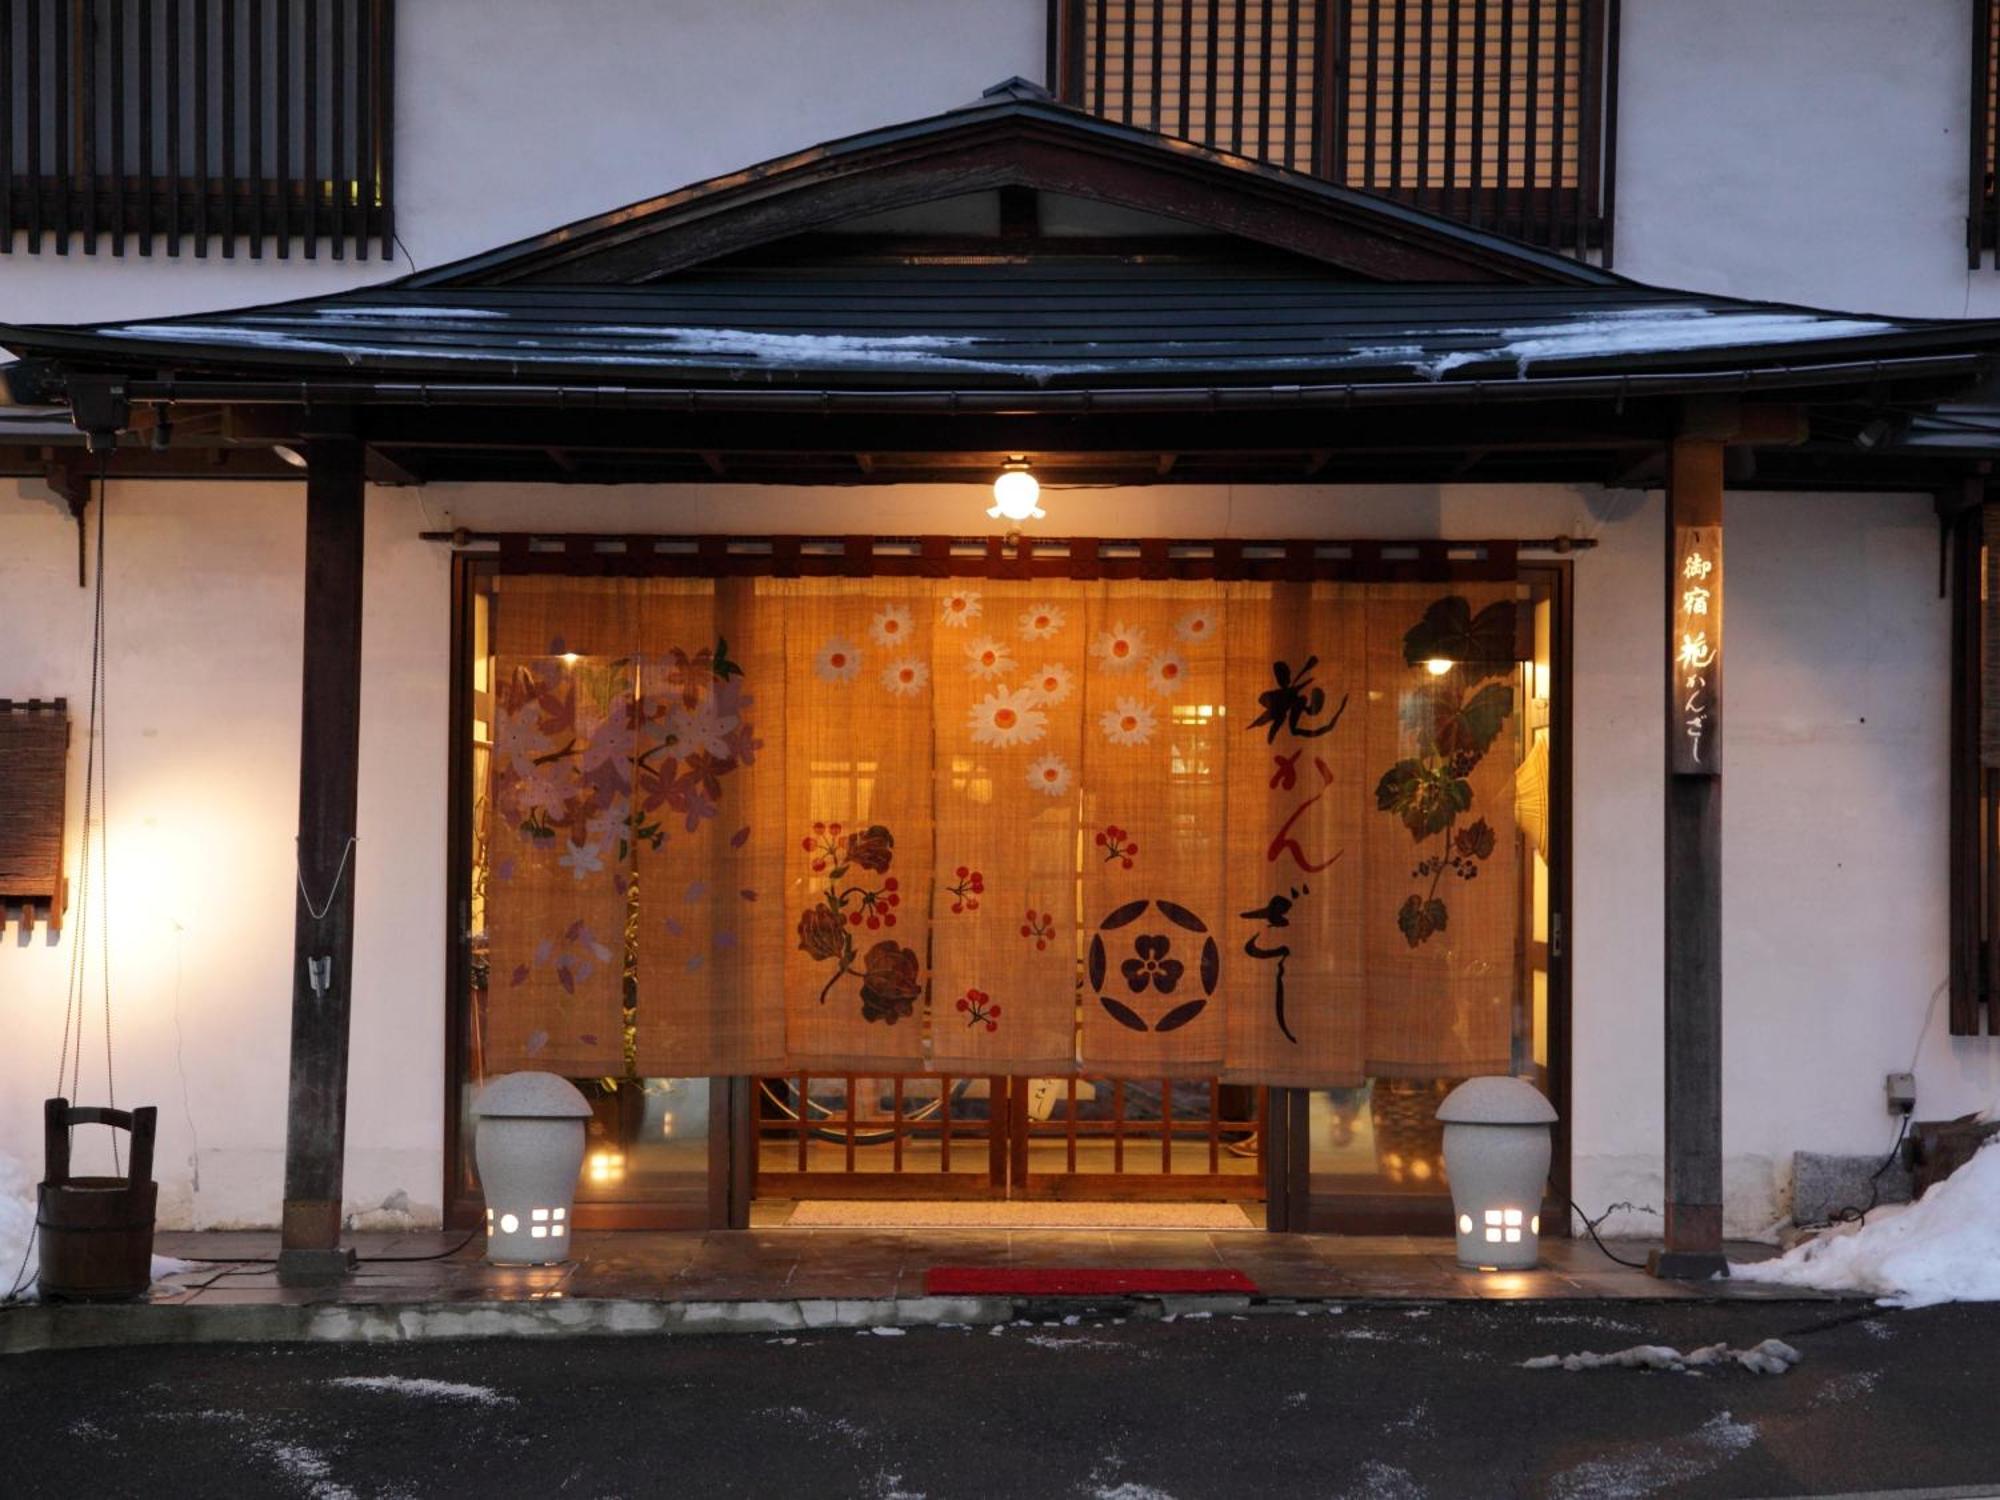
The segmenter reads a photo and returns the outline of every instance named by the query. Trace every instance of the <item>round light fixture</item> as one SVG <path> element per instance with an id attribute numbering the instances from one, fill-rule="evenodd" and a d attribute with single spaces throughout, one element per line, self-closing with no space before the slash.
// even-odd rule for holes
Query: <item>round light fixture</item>
<path id="1" fill-rule="evenodd" d="M 1016 456 L 1010 459 L 993 484 L 995 503 L 987 512 L 988 517 L 1016 522 L 1045 518 L 1046 512 L 1037 504 L 1040 488 L 1039 483 L 1030 472 L 1026 458 Z"/>
<path id="2" fill-rule="evenodd" d="M 1451 672 L 1456 664 L 1452 660 L 1444 658 L 1430 658 L 1425 663 L 1425 668 L 1430 675 L 1441 677 Z"/>

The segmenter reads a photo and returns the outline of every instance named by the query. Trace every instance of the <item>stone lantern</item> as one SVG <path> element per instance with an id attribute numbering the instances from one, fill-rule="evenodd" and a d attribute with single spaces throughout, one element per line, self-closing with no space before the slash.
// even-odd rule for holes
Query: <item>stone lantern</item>
<path id="1" fill-rule="evenodd" d="M 1444 1124 L 1443 1149 L 1456 1222 L 1457 1259 L 1463 1267 L 1485 1270 L 1531 1269 L 1538 1261 L 1539 1210 L 1551 1160 L 1550 1126 L 1558 1117 L 1548 1100 L 1530 1084 L 1510 1076 L 1473 1077 L 1453 1090 L 1438 1107 L 1437 1118 Z"/>
<path id="2" fill-rule="evenodd" d="M 476 1119 L 476 1158 L 485 1199 L 486 1258 L 500 1264 L 548 1264 L 568 1260 L 574 1194 L 585 1150 L 586 1122 L 593 1112 L 583 1095 L 565 1079 L 545 1072 L 517 1072 L 493 1078 L 481 1091 L 472 1109 Z"/>

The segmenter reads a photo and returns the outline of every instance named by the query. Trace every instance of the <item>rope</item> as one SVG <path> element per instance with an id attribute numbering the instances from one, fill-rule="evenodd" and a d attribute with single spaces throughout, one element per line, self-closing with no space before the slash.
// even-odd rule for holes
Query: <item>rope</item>
<path id="1" fill-rule="evenodd" d="M 75 1101 L 79 1096 L 88 989 L 87 956 L 91 927 L 92 854 L 96 853 L 99 917 L 97 928 L 101 977 L 107 1104 L 116 1108 L 108 907 L 108 699 L 105 642 L 107 612 L 106 579 L 107 455 L 99 454 L 98 501 L 89 705 L 86 744 L 86 767 L 77 909 L 55 1093 Z M 115 1132 L 111 1143 L 115 1172 L 123 1172 Z"/>
<path id="2" fill-rule="evenodd" d="M 316 906 L 307 890 L 302 862 L 298 864 L 298 882 L 301 897 L 313 921 L 318 922 L 323 920 L 334 903 L 357 841 L 355 836 L 350 835 L 346 842 L 339 866 L 323 903 Z"/>

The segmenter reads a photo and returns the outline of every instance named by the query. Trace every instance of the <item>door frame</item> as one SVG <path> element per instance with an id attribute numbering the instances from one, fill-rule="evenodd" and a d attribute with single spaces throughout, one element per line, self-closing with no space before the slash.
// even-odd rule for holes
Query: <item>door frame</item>
<path id="1" fill-rule="evenodd" d="M 1552 1189 L 1542 1217 L 1568 1234 L 1571 1169 L 1571 1022 L 1573 931 L 1573 741 L 1574 563 L 1566 558 L 1521 560 L 1516 541 L 1397 540 L 1276 542 L 1282 561 L 1250 564 L 1240 544 L 1192 544 L 1214 548 L 1209 561 L 1167 565 L 1171 542 L 1146 543 L 1144 558 L 1104 557 L 1096 540 L 1067 542 L 1094 562 L 1101 576 L 1219 576 L 1219 563 L 1233 555 L 1232 576 L 1315 576 L 1357 581 L 1381 578 L 1493 578 L 1502 566 L 1514 580 L 1546 582 L 1553 604 L 1549 841 L 1551 941 L 1548 969 L 1548 1091 L 1559 1118 L 1553 1129 Z M 698 561 L 680 553 L 602 552 L 564 542 L 556 550 L 535 550 L 527 534 L 509 534 L 495 551 L 453 551 L 450 592 L 445 949 L 445 1051 L 442 1083 L 443 1153 L 441 1200 L 446 1227 L 475 1228 L 483 1222 L 483 1198 L 464 1189 L 458 1170 L 464 1145 L 459 1110 L 469 972 L 470 871 L 472 847 L 471 645 L 473 584 L 481 569 L 516 572 L 675 574 L 773 571 L 783 554 L 795 571 L 819 572 L 800 555 L 799 539 L 773 539 L 763 555 L 738 559 L 704 538 Z M 1449 1233 L 1449 1202 L 1388 1194 L 1312 1195 L 1307 1151 L 1307 1090 L 1273 1088 L 1267 1118 L 1265 1197 L 1269 1230 L 1354 1233 Z M 746 1228 L 756 1179 L 755 1079 L 741 1077 L 711 1078 L 707 1205 L 699 1221 L 672 1204 L 578 1204 L 578 1228 Z M 942 551 L 928 540 L 921 552 L 872 558 L 878 571 L 1010 576 L 1032 555 L 1010 560 L 994 541 L 977 561 Z M 846 572 L 855 560 L 851 544 L 833 564 Z M 629 546 L 647 538 L 605 538 Z M 1322 549 L 1345 549 L 1340 555 L 1314 556 Z"/>
<path id="2" fill-rule="evenodd" d="M 1551 1234 L 1569 1236 L 1573 1138 L 1571 1118 L 1573 888 L 1574 563 L 1565 559 L 1521 561 L 1516 578 L 1547 586 L 1552 604 L 1549 823 L 1549 888 L 1550 940 L 1548 957 L 1547 1092 L 1558 1117 L 1553 1128 L 1549 1192 L 1540 1213 Z M 1448 1198 L 1389 1193 L 1313 1194 L 1310 1184 L 1308 1089 L 1272 1090 L 1272 1138 L 1267 1159 L 1267 1226 L 1274 1230 L 1362 1235 L 1452 1233 L 1451 1207 Z"/>

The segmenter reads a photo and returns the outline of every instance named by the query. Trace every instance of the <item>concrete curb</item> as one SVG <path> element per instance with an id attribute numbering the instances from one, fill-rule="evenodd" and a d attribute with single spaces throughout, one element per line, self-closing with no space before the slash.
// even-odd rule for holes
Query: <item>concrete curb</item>
<path id="1" fill-rule="evenodd" d="M 22 1304 L 0 1310 L 0 1355 L 126 1345 L 324 1342 L 412 1342 L 494 1337 L 547 1338 L 739 1333 L 792 1334 L 809 1331 L 1060 1321 L 1072 1316 L 1168 1322 L 1225 1315 L 1306 1315 L 1385 1306 L 1438 1305 L 1433 1297 L 1270 1297 L 1220 1294 L 1067 1298 L 997 1296 L 824 1299 L 679 1300 L 550 1297 L 530 1300 L 421 1300 L 377 1303 L 325 1301 L 217 1304 Z M 1593 1304 L 1712 1305 L 1734 1299 L 1595 1298 Z M 1485 1306 L 1570 1304 L 1576 1298 L 1450 1299 Z M 1819 1293 L 1797 1298 L 1759 1298 L 1765 1302 L 1832 1301 Z"/>
<path id="2" fill-rule="evenodd" d="M 491 1337 L 539 1338 L 730 1333 L 791 1333 L 824 1329 L 929 1326 L 946 1323 L 991 1325 L 1016 1316 L 1011 1298 L 919 1298 L 698 1301 L 554 1298 L 526 1301 L 333 1302 L 217 1305 L 24 1305 L 0 1314 L 0 1355 L 120 1345 L 252 1342 L 404 1342 Z"/>

